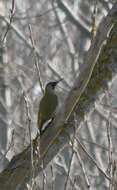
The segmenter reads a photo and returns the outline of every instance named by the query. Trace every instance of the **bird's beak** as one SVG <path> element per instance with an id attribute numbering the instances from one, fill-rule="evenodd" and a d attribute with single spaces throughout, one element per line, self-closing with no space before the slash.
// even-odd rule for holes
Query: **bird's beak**
<path id="1" fill-rule="evenodd" d="M 54 82 L 53 83 L 53 88 L 55 88 L 59 82 L 63 80 L 62 78 Z"/>
<path id="2" fill-rule="evenodd" d="M 64 79 L 62 78 L 56 81 L 56 85 L 61 81 Z"/>

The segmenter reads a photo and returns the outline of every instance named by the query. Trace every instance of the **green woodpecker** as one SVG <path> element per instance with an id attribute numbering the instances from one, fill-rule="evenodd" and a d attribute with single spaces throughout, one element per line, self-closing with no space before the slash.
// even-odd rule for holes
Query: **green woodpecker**
<path id="1" fill-rule="evenodd" d="M 55 89 L 56 85 L 63 79 L 60 79 L 60 80 L 52 82 L 50 82 L 46 85 L 44 94 L 41 100 L 39 105 L 38 118 L 38 128 L 41 136 L 44 130 L 43 128 L 45 123 L 45 126 L 47 123 L 47 126 L 52 119 L 53 119 L 55 111 L 57 107 L 58 103 L 58 98 L 55 92 Z"/>

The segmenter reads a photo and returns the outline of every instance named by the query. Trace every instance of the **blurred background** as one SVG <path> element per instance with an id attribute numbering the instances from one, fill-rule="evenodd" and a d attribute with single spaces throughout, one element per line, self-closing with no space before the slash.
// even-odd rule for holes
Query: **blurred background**
<path id="1" fill-rule="evenodd" d="M 0 35 L 3 43 L 0 46 L 0 170 L 2 171 L 12 157 L 19 153 L 27 147 L 30 141 L 30 133 L 28 125 L 28 121 L 27 106 L 28 106 L 31 123 L 31 134 L 33 139 L 38 131 L 36 130 L 38 106 L 39 102 L 43 94 L 40 85 L 44 88 L 47 82 L 61 78 L 65 78 L 59 85 L 56 90 L 59 97 L 60 107 L 68 94 L 80 72 L 83 66 L 86 53 L 90 46 L 92 38 L 92 32 L 93 24 L 95 24 L 96 29 L 101 21 L 112 7 L 115 1 L 113 0 L 53 0 L 24 0 L 15 0 L 14 13 L 9 30 L 8 26 L 9 21 L 12 16 L 12 5 L 13 1 L 9 0 L 0 0 Z M 97 189 L 102 190 L 107 190 L 109 186 L 109 182 L 96 167 L 90 158 L 82 151 L 82 154 L 76 154 L 72 147 L 71 143 L 67 143 L 42 173 L 40 173 L 36 180 L 35 189 L 51 189 L 60 190 L 64 189 L 71 190 Z M 112 154 L 116 160 L 117 150 L 116 146 L 117 140 L 117 120 L 116 109 L 110 111 L 110 107 L 105 105 L 112 105 L 112 107 L 117 108 L 117 94 L 116 77 L 109 83 L 109 93 L 100 94 L 90 111 L 82 122 L 78 135 L 78 137 L 89 153 L 105 172 L 109 170 L 109 145 L 107 129 L 108 122 L 111 123 L 111 132 Z M 75 142 L 75 150 L 79 146 Z"/>

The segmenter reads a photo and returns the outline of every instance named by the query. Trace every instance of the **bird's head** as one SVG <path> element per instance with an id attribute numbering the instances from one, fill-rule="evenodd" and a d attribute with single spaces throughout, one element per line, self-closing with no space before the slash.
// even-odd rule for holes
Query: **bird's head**
<path id="1" fill-rule="evenodd" d="M 54 90 L 58 83 L 62 80 L 64 79 L 60 79 L 60 80 L 47 83 L 45 90 Z"/>

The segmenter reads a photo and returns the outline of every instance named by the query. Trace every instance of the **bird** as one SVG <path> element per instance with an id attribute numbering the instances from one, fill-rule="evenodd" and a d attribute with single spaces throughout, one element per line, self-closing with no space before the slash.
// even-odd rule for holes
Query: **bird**
<path id="1" fill-rule="evenodd" d="M 38 114 L 38 119 L 37 123 L 40 135 L 41 136 L 45 130 L 46 129 L 42 129 L 45 128 L 46 126 L 44 127 L 44 123 L 46 125 L 46 123 L 48 127 L 49 124 L 53 119 L 56 109 L 58 105 L 58 97 L 55 92 L 55 88 L 57 85 L 62 79 L 59 80 L 55 81 L 54 81 L 47 83 L 46 88 L 45 86 L 44 94 L 41 100 L 40 99 Z"/>

